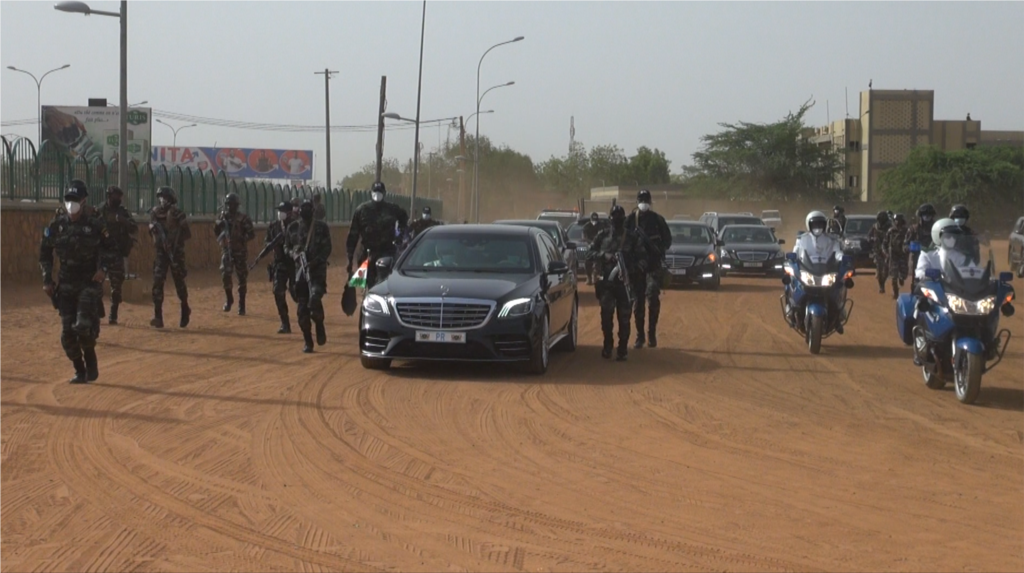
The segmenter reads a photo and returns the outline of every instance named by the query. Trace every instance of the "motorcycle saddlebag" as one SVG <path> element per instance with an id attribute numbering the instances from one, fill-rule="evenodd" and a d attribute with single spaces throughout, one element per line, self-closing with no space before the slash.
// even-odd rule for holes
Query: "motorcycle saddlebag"
<path id="1" fill-rule="evenodd" d="M 917 324 L 914 316 L 915 304 L 914 297 L 908 293 L 899 294 L 896 305 L 896 318 L 898 333 L 903 343 L 908 346 L 912 345 L 913 341 L 913 328 Z"/>

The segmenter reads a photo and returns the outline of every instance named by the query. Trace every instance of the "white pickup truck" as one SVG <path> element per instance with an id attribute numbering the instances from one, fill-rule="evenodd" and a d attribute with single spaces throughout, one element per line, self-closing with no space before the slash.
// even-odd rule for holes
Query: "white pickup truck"
<path id="1" fill-rule="evenodd" d="M 761 214 L 761 218 L 766 226 L 778 229 L 782 226 L 782 220 L 780 212 L 776 210 L 763 210 Z"/>

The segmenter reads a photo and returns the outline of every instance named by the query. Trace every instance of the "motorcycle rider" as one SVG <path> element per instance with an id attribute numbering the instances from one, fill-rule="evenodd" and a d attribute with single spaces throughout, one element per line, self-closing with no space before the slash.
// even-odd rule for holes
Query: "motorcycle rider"
<path id="1" fill-rule="evenodd" d="M 636 274 L 633 289 L 635 300 L 634 314 L 637 333 L 634 348 L 642 348 L 645 342 L 652 348 L 657 346 L 656 332 L 660 311 L 660 290 L 665 271 L 664 263 L 668 249 L 671 245 L 672 239 L 671 231 L 664 217 L 651 210 L 651 192 L 643 188 L 637 194 L 637 210 L 630 214 L 626 220 L 625 225 L 628 230 L 640 231 L 640 237 L 644 244 L 648 258 L 646 269 Z M 645 305 L 649 301 L 650 313 L 646 341 L 644 328 L 645 314 Z"/>
<path id="2" fill-rule="evenodd" d="M 876 269 L 876 276 L 879 286 L 879 293 L 885 294 L 885 284 L 888 276 L 888 272 L 887 262 L 884 249 L 884 240 L 887 232 L 891 226 L 888 214 L 884 211 L 879 211 L 876 217 L 876 223 L 873 225 L 868 234 L 868 240 L 871 245 L 874 262 Z"/>
<path id="3" fill-rule="evenodd" d="M 592 243 L 600 231 L 604 229 L 605 225 L 601 221 L 597 211 L 591 213 L 589 220 L 586 224 L 584 224 L 582 230 L 584 239 L 588 244 Z M 585 263 L 587 278 L 587 285 L 594 285 L 594 274 L 595 262 L 588 258 Z"/>
<path id="4" fill-rule="evenodd" d="M 952 207 L 948 218 L 953 220 L 960 227 L 964 234 L 973 235 L 977 234 L 969 227 L 967 225 L 970 215 L 969 211 L 965 205 L 961 204 L 957 204 Z"/>
<path id="5" fill-rule="evenodd" d="M 833 255 L 838 261 L 843 255 L 840 239 L 826 232 L 830 221 L 822 211 L 812 211 L 805 217 L 805 225 L 808 232 L 800 235 L 795 244 L 793 251 L 801 261 L 806 252 L 812 262 L 827 262 Z M 796 310 L 791 301 L 787 301 L 786 314 L 791 324 L 794 323 Z M 844 332 L 841 324 L 836 328 L 839 335 Z M 791 290 L 787 286 L 787 290 L 791 295 Z"/>
<path id="6" fill-rule="evenodd" d="M 847 223 L 847 219 L 845 215 L 845 209 L 840 205 L 835 205 L 833 208 L 833 218 L 828 221 L 827 232 L 829 234 L 841 236 L 845 233 L 845 228 Z"/>

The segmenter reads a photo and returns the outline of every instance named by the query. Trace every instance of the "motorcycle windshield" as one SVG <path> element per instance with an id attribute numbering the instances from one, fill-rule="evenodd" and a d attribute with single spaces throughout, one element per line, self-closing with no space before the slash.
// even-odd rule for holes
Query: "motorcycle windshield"
<path id="1" fill-rule="evenodd" d="M 834 252 L 830 252 L 824 256 L 819 256 L 806 251 L 802 251 L 800 261 L 800 269 L 816 276 L 821 276 L 832 273 L 838 273 L 840 261 L 836 257 Z"/>
<path id="2" fill-rule="evenodd" d="M 951 248 L 943 244 L 939 249 L 939 256 L 942 267 L 942 282 L 947 290 L 968 297 L 979 297 L 987 293 L 989 289 L 993 265 L 991 260 L 982 261 L 978 237 L 971 235 L 956 235 L 954 244 Z"/>

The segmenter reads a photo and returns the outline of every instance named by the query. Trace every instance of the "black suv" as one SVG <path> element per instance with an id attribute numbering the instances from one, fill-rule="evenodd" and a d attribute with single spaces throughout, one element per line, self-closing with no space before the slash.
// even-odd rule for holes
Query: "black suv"
<path id="1" fill-rule="evenodd" d="M 785 258 L 785 253 L 780 247 L 786 241 L 776 238 L 771 228 L 761 225 L 727 225 L 720 231 L 718 240 L 719 252 L 719 261 L 722 276 L 731 273 L 753 273 L 767 275 L 782 275 Z"/>
<path id="2" fill-rule="evenodd" d="M 766 226 L 763 220 L 749 212 L 741 213 L 728 213 L 706 212 L 700 217 L 700 222 L 712 228 L 718 236 L 721 234 L 722 228 L 728 225 L 755 225 Z"/>
<path id="3" fill-rule="evenodd" d="M 876 216 L 868 215 L 848 215 L 844 234 L 842 238 L 842 249 L 844 254 L 854 257 L 854 268 L 874 268 L 873 247 L 869 241 L 868 236 L 872 227 L 877 221 Z"/>

